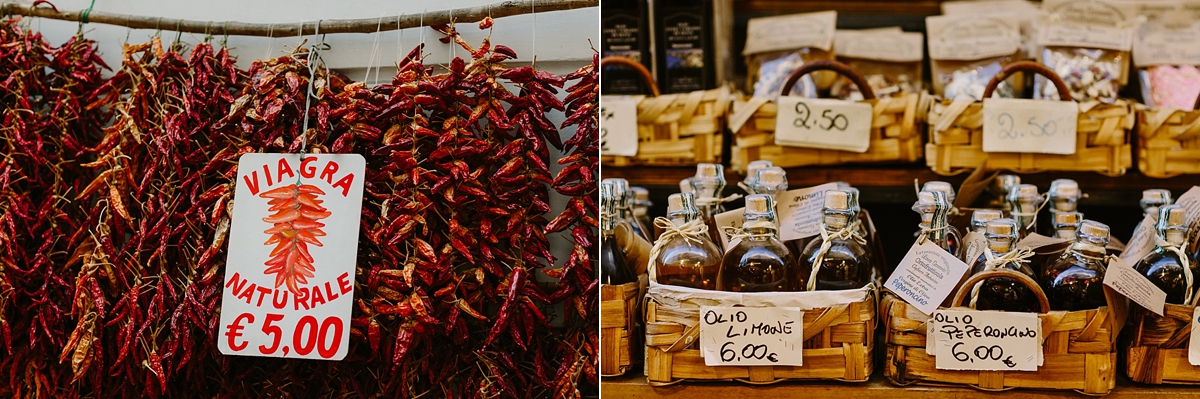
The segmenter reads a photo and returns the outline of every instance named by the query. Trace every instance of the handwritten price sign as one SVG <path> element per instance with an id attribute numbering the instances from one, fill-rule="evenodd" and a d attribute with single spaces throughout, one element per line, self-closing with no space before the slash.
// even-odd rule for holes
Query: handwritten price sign
<path id="1" fill-rule="evenodd" d="M 940 310 L 933 313 L 930 334 L 934 335 L 935 344 L 936 368 L 946 370 L 1037 371 L 1040 353 L 1039 332 L 1040 322 L 1036 314 L 1026 313 L 962 310 Z"/>
<path id="2" fill-rule="evenodd" d="M 988 98 L 983 101 L 983 151 L 988 152 L 1014 152 L 1060 154 L 1067 155 L 1075 153 L 1078 106 L 1075 102 Z"/>
<path id="3" fill-rule="evenodd" d="M 869 104 L 837 100 L 808 98 L 787 96 L 779 98 L 775 136 L 775 144 L 779 145 L 849 151 L 860 153 L 864 152 L 869 148 L 872 119 L 872 108 Z"/>
<path id="4" fill-rule="evenodd" d="M 363 156 L 352 154 L 245 154 L 239 161 L 233 220 L 229 234 L 228 256 L 217 342 L 222 355 L 235 355 L 340 360 L 347 355 L 353 297 L 365 163 Z"/>
<path id="5" fill-rule="evenodd" d="M 701 307 L 700 345 L 707 366 L 737 365 L 744 366 L 761 366 L 765 365 L 802 366 L 802 349 L 803 335 L 802 331 L 803 313 L 799 308 L 789 307 L 756 308 L 742 307 L 706 307 Z"/>
<path id="6" fill-rule="evenodd" d="M 638 152 L 637 107 L 643 96 L 601 96 L 600 120 L 601 136 L 601 155 L 636 156 Z"/>

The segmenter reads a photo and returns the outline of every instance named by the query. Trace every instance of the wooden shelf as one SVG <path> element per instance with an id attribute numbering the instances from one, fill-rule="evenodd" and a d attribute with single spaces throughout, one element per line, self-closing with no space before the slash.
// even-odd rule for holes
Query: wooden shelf
<path id="1" fill-rule="evenodd" d="M 892 384 L 883 377 L 881 369 L 876 371 L 867 383 L 817 382 L 785 382 L 767 385 L 753 385 L 735 382 L 720 382 L 682 383 L 665 387 L 650 387 L 639 370 L 632 370 L 629 376 L 603 378 L 601 385 L 601 398 L 655 398 L 666 397 L 689 398 L 727 398 L 750 397 L 785 398 L 825 398 L 840 397 L 850 399 L 877 399 L 934 398 L 1000 397 L 1011 398 L 1078 398 L 1086 396 L 1072 391 L 1027 390 L 1012 390 L 1000 392 L 987 392 L 965 387 L 925 386 L 916 385 L 901 387 Z M 1104 398 L 1200 398 L 1200 390 L 1189 386 L 1155 385 L 1138 384 L 1120 376 L 1116 388 Z"/>

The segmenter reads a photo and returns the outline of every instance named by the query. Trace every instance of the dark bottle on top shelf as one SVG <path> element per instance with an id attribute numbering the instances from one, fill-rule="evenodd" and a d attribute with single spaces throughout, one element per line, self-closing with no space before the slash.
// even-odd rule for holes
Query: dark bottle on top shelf
<path id="1" fill-rule="evenodd" d="M 794 255 L 778 240 L 774 202 L 769 195 L 755 194 L 746 197 L 743 219 L 742 234 L 746 236 L 725 253 L 718 279 L 717 289 L 722 291 L 743 292 L 759 292 L 792 291 L 792 269 L 794 265 Z"/>
<path id="2" fill-rule="evenodd" d="M 858 219 L 858 210 L 851 206 L 851 194 L 845 191 L 830 190 L 824 192 L 824 208 L 821 228 L 825 231 L 825 235 L 830 236 L 828 249 L 824 254 L 819 253 L 825 241 L 820 238 L 810 241 L 800 256 L 800 266 L 796 271 L 798 276 L 792 280 L 798 284 L 797 290 L 841 290 L 861 288 L 872 281 L 874 267 L 869 261 L 869 251 L 864 242 L 860 242 L 852 236 L 839 236 L 839 234 L 853 234 L 861 238 L 855 223 Z M 841 233 L 846 229 L 854 229 L 847 233 Z"/>
<path id="3" fill-rule="evenodd" d="M 710 238 L 724 251 L 720 234 L 715 219 L 716 215 L 725 211 L 722 201 L 722 192 L 726 185 L 723 166 L 719 164 L 701 163 L 697 165 L 695 176 L 689 179 L 696 204 L 702 219 L 709 228 Z"/>
<path id="4" fill-rule="evenodd" d="M 1091 220 L 1084 220 L 1080 225 L 1075 242 L 1054 262 L 1040 273 L 1039 283 L 1046 294 L 1053 310 L 1065 310 L 1069 311 L 1095 309 L 1107 305 L 1102 285 L 1107 266 L 1105 259 L 1105 248 L 1110 238 L 1110 230 L 1108 226 Z"/>
<path id="5" fill-rule="evenodd" d="M 716 245 L 709 239 L 707 233 L 695 238 L 679 236 L 674 236 L 659 244 L 661 249 L 657 258 L 651 261 L 656 265 L 655 276 L 656 282 L 660 283 L 700 289 L 715 290 L 717 286 L 716 282 L 721 267 L 722 255 Z M 668 198 L 667 218 L 677 228 L 699 220 L 699 213 L 694 204 L 694 196 L 689 193 L 671 194 Z"/>
<path id="6" fill-rule="evenodd" d="M 654 36 L 657 43 L 655 47 L 658 70 L 658 84 L 663 93 L 682 93 L 715 88 L 715 67 L 713 45 L 712 0 L 656 0 L 654 4 L 656 22 Z"/>
<path id="7" fill-rule="evenodd" d="M 614 231 L 616 225 L 623 222 L 616 216 L 617 204 L 612 192 L 613 185 L 601 184 L 600 189 L 601 235 L 600 262 L 600 279 L 602 284 L 619 285 L 636 281 L 637 277 L 632 268 L 627 262 L 625 253 L 617 243 Z"/>
<path id="8" fill-rule="evenodd" d="M 643 65 L 648 70 L 653 70 L 650 49 L 649 15 L 648 2 L 644 0 L 607 0 L 601 4 L 601 57 L 617 56 L 628 58 Z M 608 66 L 602 70 L 601 91 L 605 94 L 648 94 L 644 78 L 628 67 Z"/>
<path id="9" fill-rule="evenodd" d="M 1039 312 L 1041 309 L 1035 293 L 1019 281 L 1006 277 L 993 277 L 981 281 L 972 288 L 972 304 L 975 309 L 984 310 L 995 310 L 1019 312 Z M 986 225 L 986 236 L 988 244 L 986 252 L 975 259 L 971 269 L 971 274 L 977 274 L 990 269 L 1008 269 L 1023 273 L 1036 280 L 1034 271 L 1027 262 L 1016 259 L 1003 259 L 1014 250 L 1013 246 L 1017 239 L 1017 225 L 1014 220 L 1007 218 L 989 220 Z"/>
<path id="10" fill-rule="evenodd" d="M 1189 260 L 1186 254 L 1181 257 L 1176 252 L 1185 241 L 1186 228 L 1186 210 L 1179 205 L 1166 205 L 1159 208 L 1158 221 L 1155 226 L 1157 237 L 1160 241 L 1153 251 L 1145 256 L 1134 265 L 1134 269 L 1141 273 L 1167 294 L 1166 302 L 1171 304 L 1188 305 L 1192 302 L 1196 286 L 1196 265 Z M 1192 283 L 1189 290 L 1189 279 Z"/>

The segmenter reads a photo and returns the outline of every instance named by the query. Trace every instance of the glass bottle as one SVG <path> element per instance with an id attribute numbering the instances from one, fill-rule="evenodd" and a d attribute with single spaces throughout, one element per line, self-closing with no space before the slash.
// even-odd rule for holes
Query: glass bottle
<path id="1" fill-rule="evenodd" d="M 616 239 L 614 230 L 617 224 L 624 222 L 616 216 L 617 210 L 617 202 L 613 195 L 613 185 L 602 183 L 600 187 L 601 217 L 600 279 L 602 284 L 619 285 L 636 281 L 637 277 L 632 268 L 626 260 L 626 255 L 618 244 Z"/>
<path id="2" fill-rule="evenodd" d="M 1191 300 L 1188 290 L 1187 277 L 1183 273 L 1191 273 L 1193 283 L 1191 293 L 1195 292 L 1195 264 L 1189 261 L 1185 271 L 1184 260 L 1189 260 L 1186 255 L 1182 258 L 1174 251 L 1157 244 L 1153 251 L 1145 256 L 1135 264 L 1134 268 L 1167 294 L 1166 302 L 1172 304 L 1188 305 Z M 1186 225 L 1186 211 L 1181 205 L 1166 205 L 1159 208 L 1159 217 L 1155 226 L 1157 237 L 1177 250 L 1185 241 Z"/>
<path id="3" fill-rule="evenodd" d="M 912 209 L 920 214 L 921 220 L 919 227 L 918 240 L 922 234 L 927 239 L 956 257 L 961 258 L 961 247 L 951 247 L 947 237 L 948 223 L 948 217 L 950 206 L 944 192 L 937 191 L 920 191 L 918 195 L 918 199 Z"/>
<path id="4" fill-rule="evenodd" d="M 793 286 L 792 280 L 793 254 L 778 240 L 774 202 L 769 195 L 755 194 L 746 197 L 743 219 L 742 233 L 747 235 L 725 253 L 717 281 L 717 289 L 721 291 L 744 292 L 757 292 L 790 291 Z"/>
<path id="5" fill-rule="evenodd" d="M 1019 176 L 1010 174 L 1002 174 L 997 176 L 988 190 L 996 199 L 990 203 L 988 207 L 1001 209 L 1005 211 L 1011 211 L 1011 206 L 1007 200 L 1007 197 L 1012 188 L 1021 184 L 1021 180 Z"/>
<path id="6" fill-rule="evenodd" d="M 672 236 L 659 245 L 661 250 L 653 261 L 656 266 L 655 274 L 657 283 L 711 290 L 716 290 L 716 280 L 721 267 L 722 255 L 716 245 L 705 234 L 697 237 Z M 673 194 L 668 197 L 668 210 L 667 217 L 677 228 L 699 219 L 699 212 L 695 206 L 693 194 Z"/>
<path id="7" fill-rule="evenodd" d="M 649 242 L 650 236 L 646 228 L 635 217 L 632 204 L 633 200 L 633 194 L 628 181 L 622 178 L 608 178 L 602 180 L 601 184 L 610 184 L 612 187 L 611 193 L 617 209 L 617 217 L 629 225 L 637 236 Z"/>
<path id="8" fill-rule="evenodd" d="M 1151 215 L 1154 217 L 1158 217 L 1158 208 L 1167 205 L 1173 204 L 1172 195 L 1170 191 L 1163 189 L 1148 189 L 1143 191 L 1140 203 L 1145 215 Z"/>
<path id="9" fill-rule="evenodd" d="M 753 161 L 748 164 L 746 170 L 746 175 L 740 185 L 743 190 L 748 194 L 755 194 L 752 187 L 757 178 L 759 170 L 775 166 L 768 160 L 756 160 L 758 161 Z"/>
<path id="10" fill-rule="evenodd" d="M 943 181 L 929 181 L 924 184 L 921 191 L 939 191 L 945 193 L 946 199 L 950 207 L 951 213 L 954 213 L 956 197 L 955 191 L 952 185 Z M 949 226 L 946 231 L 948 243 L 951 248 L 961 248 L 962 234 L 955 226 L 948 224 Z"/>
<path id="11" fill-rule="evenodd" d="M 692 190 L 695 196 L 695 201 L 703 221 L 709 228 L 710 239 L 722 249 L 722 240 L 714 217 L 725 210 L 721 202 L 722 192 L 726 184 L 723 168 L 720 164 L 700 163 L 697 167 L 695 176 L 690 179 Z"/>
<path id="12" fill-rule="evenodd" d="M 993 277 L 982 280 L 972 288 L 975 310 L 995 310 L 1019 312 L 1040 312 L 1040 304 L 1034 292 L 1016 279 L 1005 277 Z M 987 253 L 980 255 L 974 262 L 971 269 L 971 274 L 977 274 L 986 270 L 1004 268 L 1024 273 L 1034 280 L 1035 276 L 1033 269 L 1027 263 L 1014 260 L 1006 261 L 997 261 L 1012 252 L 1018 236 L 1017 222 L 1009 218 L 1000 218 L 986 222 Z M 989 254 L 992 261 L 993 265 L 989 265 Z"/>
<path id="13" fill-rule="evenodd" d="M 693 181 L 691 177 L 683 179 L 679 182 L 680 193 L 690 193 L 694 194 L 691 181 Z"/>
<path id="14" fill-rule="evenodd" d="M 1014 220 L 1018 222 L 1020 238 L 1024 238 L 1029 234 L 1036 231 L 1037 211 L 1043 200 L 1039 194 L 1035 185 L 1029 184 L 1020 184 L 1010 189 L 1007 198 L 1010 208 L 1010 212 Z"/>
<path id="15" fill-rule="evenodd" d="M 972 231 L 981 234 L 986 234 L 987 228 L 987 223 L 992 220 L 1003 218 L 1003 214 L 1000 210 L 986 209 L 978 209 L 972 212 L 972 222 L 971 220 Z"/>
<path id="16" fill-rule="evenodd" d="M 1050 223 L 1044 223 L 1039 229 L 1040 234 L 1047 236 L 1052 236 L 1055 232 L 1055 227 L 1054 223 L 1056 214 L 1062 212 L 1076 212 L 1078 209 L 1077 205 L 1079 200 L 1082 196 L 1077 182 L 1071 179 L 1057 179 L 1051 182 L 1050 188 L 1047 192 L 1048 203 L 1047 219 Z"/>
<path id="17" fill-rule="evenodd" d="M 648 190 L 642 187 L 633 186 L 631 189 L 634 198 L 631 204 L 634 217 L 639 223 L 643 227 L 647 228 L 646 233 L 650 235 L 649 240 L 654 241 L 658 235 L 653 229 L 652 219 L 649 215 L 649 209 L 654 204 L 650 201 Z"/>
<path id="18" fill-rule="evenodd" d="M 1039 283 L 1049 300 L 1053 310 L 1065 310 L 1069 311 L 1095 309 L 1106 304 L 1102 283 L 1106 269 L 1105 257 L 1106 253 L 1105 249 L 1110 237 L 1110 230 L 1108 226 L 1091 220 L 1084 220 L 1080 225 L 1075 242 L 1053 263 L 1040 273 Z"/>
<path id="19" fill-rule="evenodd" d="M 1077 233 L 1080 223 L 1084 220 L 1081 212 L 1059 212 L 1054 214 L 1053 224 L 1054 232 L 1053 237 L 1073 241 L 1077 238 Z"/>
<path id="20" fill-rule="evenodd" d="M 860 288 L 871 282 L 873 267 L 869 262 L 868 250 L 866 246 L 852 239 L 840 238 L 830 238 L 828 250 L 818 259 L 823 240 L 818 238 L 807 245 L 800 255 L 800 267 L 795 271 L 799 274 L 792 280 L 798 284 L 805 284 L 803 288 L 797 287 L 797 291 L 808 290 L 840 290 Z M 821 228 L 830 236 L 836 235 L 853 224 L 857 219 L 857 210 L 851 207 L 849 192 L 837 190 L 824 191 L 824 208 Z M 812 272 L 813 268 L 818 268 L 814 280 Z"/>

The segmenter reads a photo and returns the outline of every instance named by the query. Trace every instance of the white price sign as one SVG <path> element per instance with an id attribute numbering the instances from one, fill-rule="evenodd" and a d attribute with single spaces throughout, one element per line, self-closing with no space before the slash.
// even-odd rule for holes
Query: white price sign
<path id="1" fill-rule="evenodd" d="M 600 110 L 601 148 L 601 155 L 636 156 L 638 152 L 637 107 L 644 96 L 611 96 L 601 96 Z"/>
<path id="2" fill-rule="evenodd" d="M 1040 321 L 1036 314 L 1030 313 L 967 310 L 941 310 L 934 312 L 932 319 L 937 328 L 928 333 L 933 334 L 936 345 L 936 369 L 948 370 L 1037 371 L 1040 351 Z"/>
<path id="3" fill-rule="evenodd" d="M 803 313 L 798 307 L 719 307 L 703 306 L 700 312 L 700 347 L 707 366 L 737 365 L 742 366 L 801 366 L 803 358 L 802 348 L 803 338 Z"/>
<path id="4" fill-rule="evenodd" d="M 1060 101 L 1045 101 L 1022 99 L 1009 99 L 987 98 L 983 104 L 983 152 L 1016 152 L 1058 154 L 1067 155 L 1075 153 L 1078 112 L 1078 104 L 1074 102 Z"/>
<path id="5" fill-rule="evenodd" d="M 870 132 L 874 113 L 870 104 L 838 100 L 808 98 L 788 96 L 779 98 L 776 124 L 775 145 L 838 150 L 860 153 L 867 151 L 870 144 Z"/>
<path id="6" fill-rule="evenodd" d="M 339 360 L 347 356 L 360 222 L 365 159 L 356 154 L 244 154 L 239 161 L 232 221 L 217 343 L 222 354 L 233 355 Z"/>

